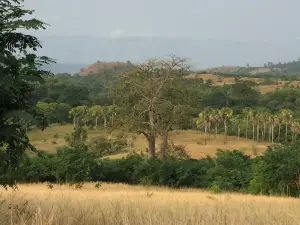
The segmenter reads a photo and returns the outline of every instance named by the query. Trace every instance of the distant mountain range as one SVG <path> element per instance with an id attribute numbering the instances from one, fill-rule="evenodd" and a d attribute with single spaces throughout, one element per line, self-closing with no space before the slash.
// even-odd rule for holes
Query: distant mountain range
<path id="1" fill-rule="evenodd" d="M 244 41 L 222 40 L 200 40 L 184 38 L 149 38 L 135 37 L 119 38 L 97 37 L 59 37 L 39 37 L 42 42 L 44 47 L 40 51 L 39 55 L 46 55 L 57 60 L 58 64 L 50 67 L 56 72 L 79 72 L 81 68 L 85 67 L 98 61 L 112 61 L 127 62 L 127 60 L 134 62 L 141 62 L 150 57 L 162 57 L 170 54 L 174 54 L 191 59 L 191 63 L 195 69 L 203 69 L 212 67 L 229 66 L 246 66 L 248 63 L 251 66 L 262 66 L 266 62 L 284 62 L 291 61 L 298 58 L 300 54 L 300 40 L 265 41 Z"/>

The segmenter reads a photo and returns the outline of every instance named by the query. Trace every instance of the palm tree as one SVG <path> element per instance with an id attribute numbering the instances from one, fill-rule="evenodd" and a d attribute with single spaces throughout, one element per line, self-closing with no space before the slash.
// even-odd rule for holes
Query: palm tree
<path id="1" fill-rule="evenodd" d="M 91 115 L 95 120 L 95 127 L 98 127 L 98 123 L 100 116 L 101 118 L 102 112 L 102 106 L 98 105 L 96 105 L 90 108 L 89 109 L 89 114 L 91 114 Z"/>
<path id="2" fill-rule="evenodd" d="M 294 143 L 297 139 L 298 134 L 299 136 L 300 130 L 300 122 L 298 121 L 293 120 L 292 123 L 291 127 L 292 133 L 292 140 Z"/>
<path id="3" fill-rule="evenodd" d="M 206 146 L 207 126 L 207 121 L 205 116 L 204 113 L 200 113 L 198 119 L 197 117 L 196 123 L 197 127 L 201 129 L 203 127 L 204 127 L 205 137 L 204 135 L 205 144 Z"/>
<path id="4" fill-rule="evenodd" d="M 88 109 L 88 107 L 86 106 L 78 106 L 76 107 L 71 109 L 69 113 L 69 117 L 74 119 L 73 120 L 74 127 L 79 125 L 79 121 L 82 120 L 84 120 L 86 123 L 86 119 L 85 119 L 87 115 Z"/>
<path id="5" fill-rule="evenodd" d="M 260 132 L 261 134 L 261 138 L 262 142 L 264 139 L 264 135 L 266 128 L 266 118 L 267 116 L 266 111 L 265 109 L 261 109 L 257 111 L 256 117 L 255 120 L 256 118 L 257 132 L 257 140 L 258 142 L 260 137 Z M 260 131 L 261 129 L 261 132 Z"/>
<path id="6" fill-rule="evenodd" d="M 223 120 L 224 126 L 224 144 L 228 143 L 227 142 L 227 130 L 228 130 L 227 126 L 228 120 L 229 122 L 233 115 L 233 113 L 232 109 L 228 108 L 230 107 L 225 107 L 220 110 L 220 115 L 222 122 Z"/>
<path id="7" fill-rule="evenodd" d="M 269 111 L 265 110 L 264 110 L 261 112 L 262 116 L 263 125 L 262 138 L 264 140 L 266 140 L 266 133 L 267 123 L 269 119 L 270 114 Z"/>
<path id="8" fill-rule="evenodd" d="M 248 131 L 249 121 L 249 117 L 251 113 L 249 112 L 251 112 L 251 108 L 247 107 L 248 108 L 244 108 L 242 113 L 244 118 L 246 119 L 246 134 L 245 132 L 246 136 L 246 140 L 248 137 Z"/>
<path id="9" fill-rule="evenodd" d="M 110 123 L 112 127 L 114 124 L 114 119 L 117 114 L 117 106 L 115 105 L 109 105 L 107 111 L 108 109 L 108 113 L 110 116 Z"/>
<path id="10" fill-rule="evenodd" d="M 241 115 L 237 115 L 237 116 L 232 117 L 231 122 L 235 125 L 237 129 L 236 131 L 236 135 L 238 138 L 239 141 L 240 137 L 240 130 L 241 132 L 240 125 L 242 124 L 243 118 Z"/>
<path id="11" fill-rule="evenodd" d="M 291 122 L 293 117 L 293 112 L 291 110 L 287 109 L 282 109 L 280 112 L 280 114 L 284 123 L 285 123 L 285 142 L 287 142 L 288 136 L 288 126 Z"/>
<path id="12" fill-rule="evenodd" d="M 293 120 L 291 123 L 291 127 L 292 137 L 292 143 L 294 143 L 297 131 L 297 129 L 298 121 Z"/>
<path id="13" fill-rule="evenodd" d="M 199 117 L 196 122 L 198 127 L 204 126 L 205 138 L 205 144 L 206 146 L 207 138 L 207 132 L 208 130 L 210 134 L 210 129 L 211 123 L 213 119 L 212 114 L 213 116 L 213 109 L 210 107 L 208 107 L 204 109 L 202 113 L 199 114 Z"/>
<path id="14" fill-rule="evenodd" d="M 220 110 L 214 109 L 212 113 L 212 122 L 214 123 L 215 129 L 214 127 L 215 131 L 215 139 L 217 139 L 218 129 L 220 120 L 220 116 L 219 111 Z"/>
<path id="15" fill-rule="evenodd" d="M 277 141 L 280 142 L 281 131 L 282 119 L 282 115 L 278 114 L 274 116 L 274 121 L 276 125 L 277 123 L 278 127 L 278 134 Z"/>
<path id="16" fill-rule="evenodd" d="M 249 110 L 249 118 L 252 122 L 252 139 L 254 142 L 255 138 L 255 130 L 256 120 L 257 112 L 255 110 L 251 110 L 250 112 Z"/>
<path id="17" fill-rule="evenodd" d="M 274 128 L 275 120 L 276 120 L 275 116 L 270 114 L 269 117 L 268 122 L 269 120 L 269 143 L 270 141 L 273 145 L 274 141 Z"/>

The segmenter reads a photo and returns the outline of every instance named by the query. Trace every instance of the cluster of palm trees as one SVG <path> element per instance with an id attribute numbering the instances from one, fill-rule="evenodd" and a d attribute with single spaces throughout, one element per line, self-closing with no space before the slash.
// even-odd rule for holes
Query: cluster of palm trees
<path id="1" fill-rule="evenodd" d="M 82 123 L 84 123 L 87 127 L 87 125 L 90 121 L 94 121 L 93 125 L 96 127 L 100 126 L 100 125 L 106 128 L 109 124 L 113 125 L 114 124 L 114 120 L 117 113 L 117 107 L 114 105 L 104 106 L 96 105 L 91 107 L 85 106 L 79 106 L 72 108 L 69 112 L 69 117 L 73 119 L 73 123 L 74 127 L 78 126 Z"/>
<path id="2" fill-rule="evenodd" d="M 224 143 L 227 143 L 228 126 L 231 125 L 231 130 L 236 132 L 238 139 L 242 136 L 246 138 L 252 138 L 253 141 L 267 141 L 271 143 L 275 141 L 280 142 L 283 140 L 287 142 L 291 141 L 294 142 L 300 132 L 300 122 L 294 119 L 292 110 L 286 109 L 282 109 L 278 114 L 272 114 L 263 108 L 258 110 L 249 108 L 244 108 L 241 114 L 234 115 L 232 109 L 227 107 L 220 109 L 216 109 L 209 107 L 202 111 L 196 121 L 197 127 L 203 131 L 205 135 L 205 143 L 211 137 L 211 133 L 214 131 L 216 137 L 219 132 L 219 128 L 223 128 L 224 138 Z M 282 128 L 285 128 L 284 133 Z"/>

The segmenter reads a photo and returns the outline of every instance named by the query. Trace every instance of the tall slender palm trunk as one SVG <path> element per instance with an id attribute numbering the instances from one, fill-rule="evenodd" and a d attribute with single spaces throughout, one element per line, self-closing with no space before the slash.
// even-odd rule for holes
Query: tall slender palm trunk
<path id="1" fill-rule="evenodd" d="M 286 129 L 285 136 L 285 142 L 287 142 L 288 134 L 288 123 L 285 124 L 286 128 L 285 126 Z"/>
<path id="2" fill-rule="evenodd" d="M 281 128 L 281 124 L 279 124 L 278 137 L 278 142 L 280 142 Z"/>
<path id="3" fill-rule="evenodd" d="M 258 123 L 257 125 L 257 142 L 259 142 L 259 135 L 260 131 L 259 133 L 260 127 Z"/>

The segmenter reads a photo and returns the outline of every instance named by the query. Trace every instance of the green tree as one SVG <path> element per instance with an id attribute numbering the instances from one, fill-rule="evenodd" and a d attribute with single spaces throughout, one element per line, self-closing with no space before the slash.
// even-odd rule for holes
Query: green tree
<path id="1" fill-rule="evenodd" d="M 102 108 L 103 110 L 102 106 L 96 105 L 94 106 L 90 108 L 89 107 L 89 112 L 91 115 L 95 120 L 95 127 L 98 127 L 98 122 L 100 117 L 101 119 L 102 113 Z"/>
<path id="2" fill-rule="evenodd" d="M 73 123 L 74 127 L 80 125 L 80 121 L 85 120 L 86 116 L 87 118 L 88 112 L 88 107 L 86 106 L 78 106 L 76 107 L 71 109 L 69 113 L 70 118 L 73 118 Z"/>
<path id="3" fill-rule="evenodd" d="M 227 142 L 228 125 L 228 123 L 232 117 L 233 116 L 233 112 L 231 108 L 227 107 L 224 107 L 226 108 L 222 108 L 219 112 L 220 114 L 220 118 L 221 118 L 224 125 L 224 144 L 228 143 Z"/>
<path id="4" fill-rule="evenodd" d="M 288 125 L 290 125 L 292 121 L 293 117 L 293 112 L 291 110 L 287 109 L 283 109 L 280 111 L 280 115 L 282 116 L 283 121 L 285 124 L 285 142 L 289 141 L 288 140 Z"/>
<path id="5" fill-rule="evenodd" d="M 251 114 L 250 111 L 251 113 L 251 108 L 247 107 L 243 109 L 242 113 L 244 118 L 245 118 L 246 122 L 246 126 L 245 131 L 246 139 L 248 139 L 248 135 L 249 119 Z"/>
<path id="6" fill-rule="evenodd" d="M 28 147 L 33 150 L 35 149 L 30 143 L 24 127 L 18 112 L 25 112 L 33 116 L 38 122 L 39 127 L 45 128 L 46 121 L 41 114 L 39 114 L 35 107 L 30 101 L 30 96 L 36 86 L 35 84 L 43 82 L 43 75 L 48 73 L 40 69 L 42 65 L 51 61 L 46 57 L 39 57 L 34 53 L 38 48 L 42 47 L 40 42 L 36 37 L 23 33 L 22 30 L 32 30 L 45 29 L 45 23 L 36 19 L 23 19 L 28 17 L 34 12 L 31 10 L 24 9 L 22 5 L 23 0 L 2 0 L 0 3 L 0 94 L 1 98 L 0 103 L 0 137 L 1 173 L 7 173 L 9 168 L 13 168 L 18 164 L 20 157 Z M 1 184 L 7 184 L 7 179 L 1 181 Z"/>
<path id="7" fill-rule="evenodd" d="M 156 156 L 156 139 L 161 128 L 156 115 L 159 106 L 165 101 L 166 97 L 163 92 L 171 86 L 178 78 L 182 77 L 187 68 L 186 60 L 173 56 L 169 59 L 164 60 L 150 59 L 145 63 L 140 65 L 136 65 L 130 72 L 126 73 L 117 85 L 117 92 L 123 95 L 118 94 L 116 101 L 123 110 L 127 112 L 122 119 L 130 129 L 130 130 L 144 135 L 148 142 L 148 149 L 149 157 L 152 158 Z"/>

